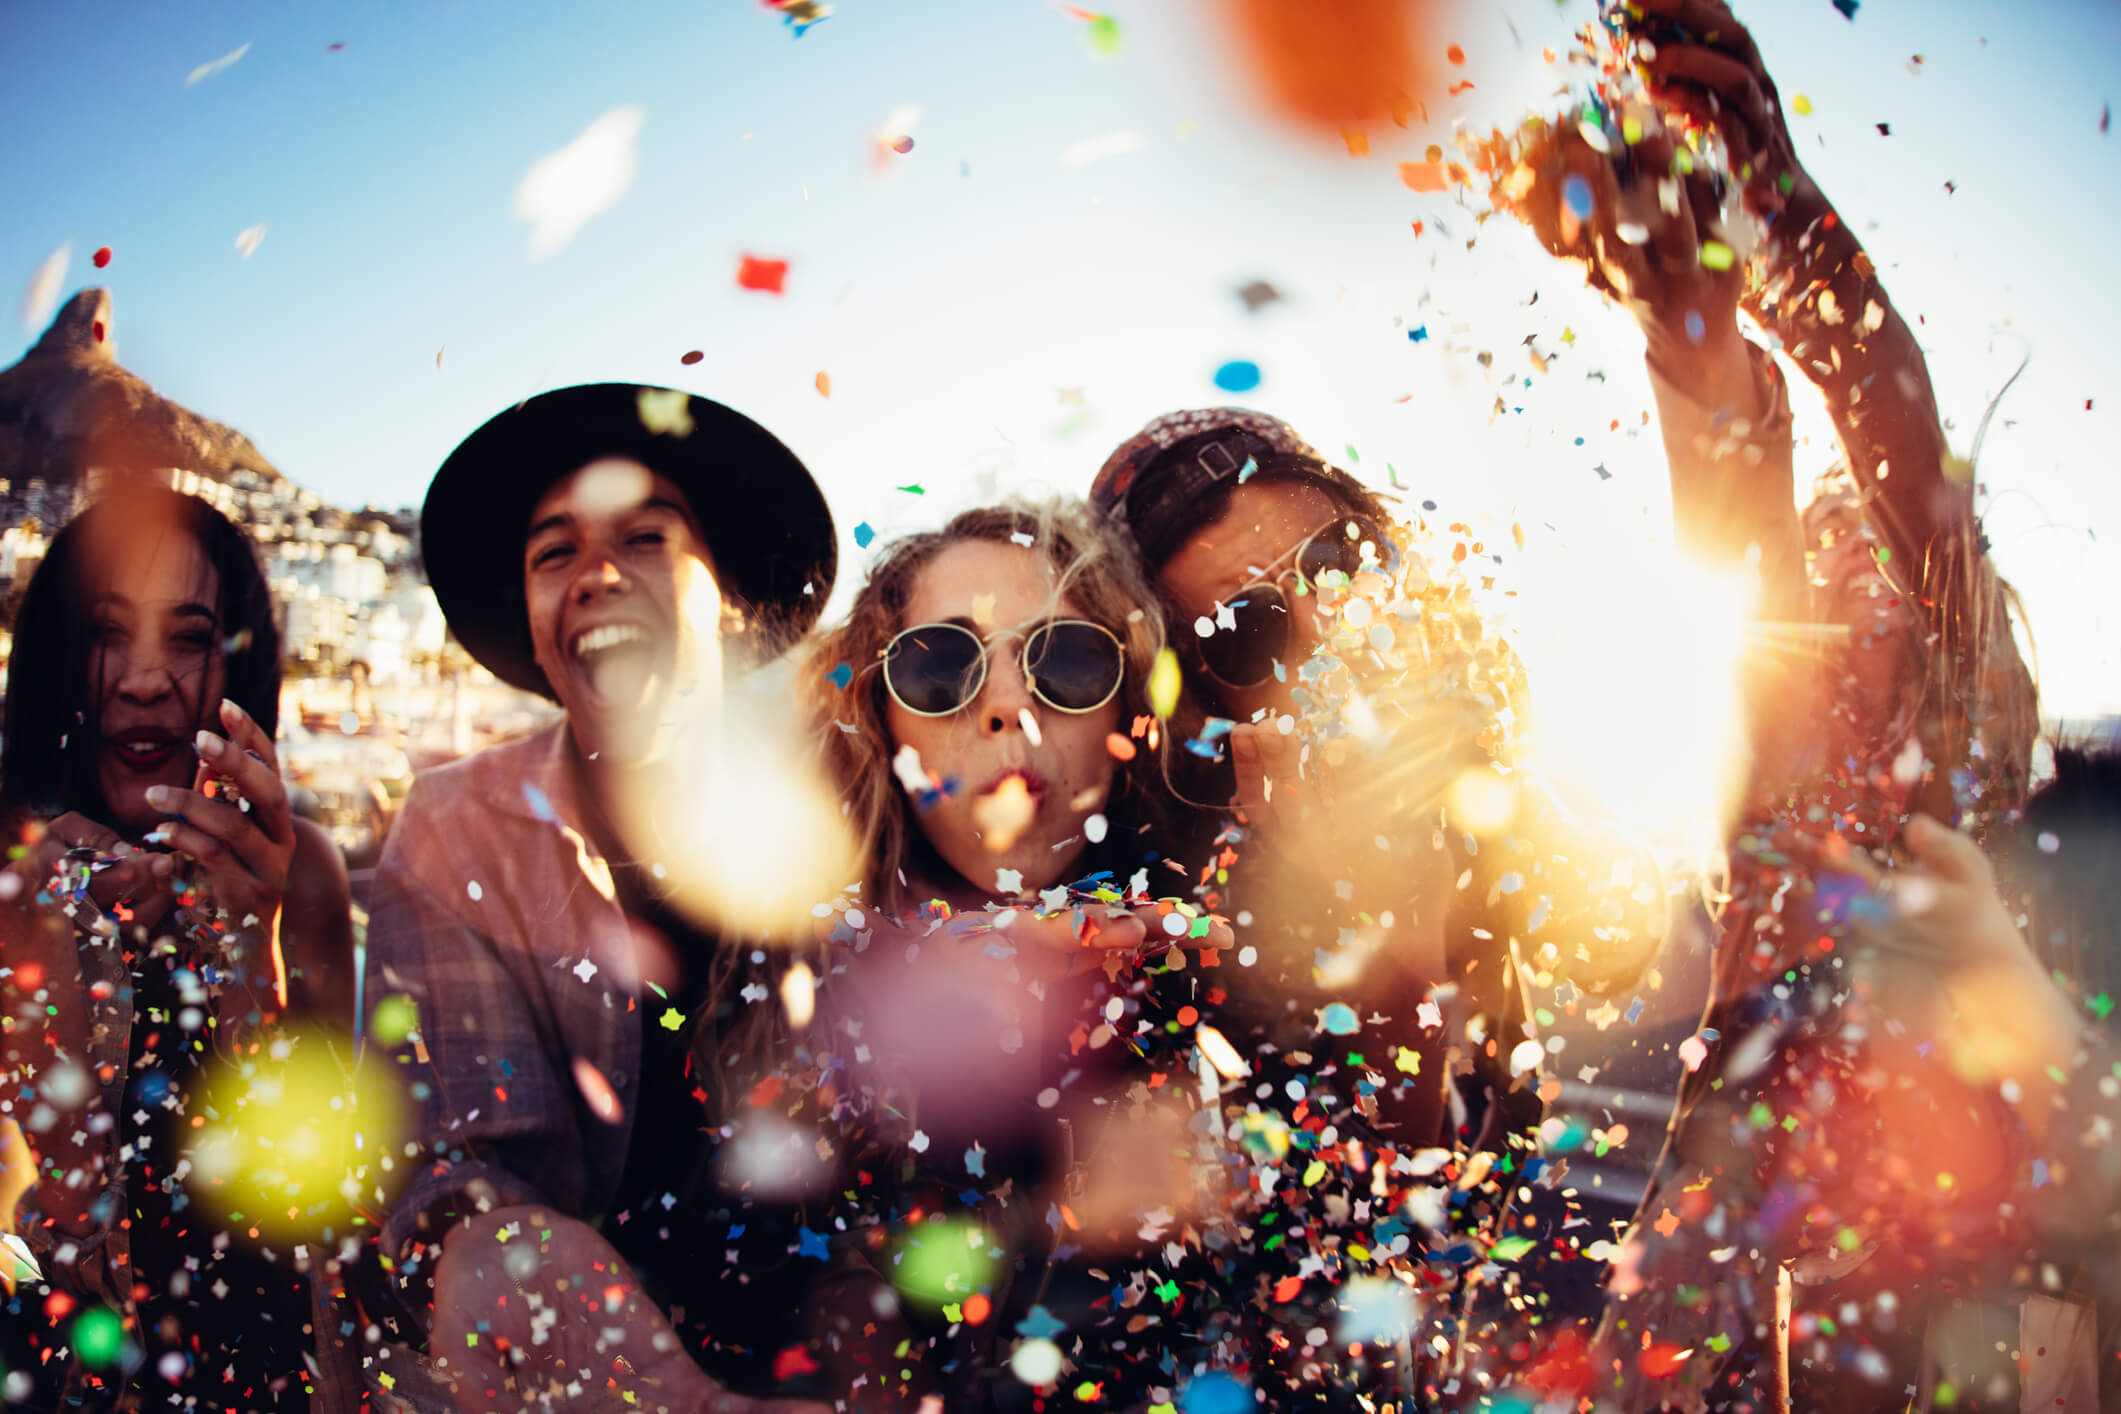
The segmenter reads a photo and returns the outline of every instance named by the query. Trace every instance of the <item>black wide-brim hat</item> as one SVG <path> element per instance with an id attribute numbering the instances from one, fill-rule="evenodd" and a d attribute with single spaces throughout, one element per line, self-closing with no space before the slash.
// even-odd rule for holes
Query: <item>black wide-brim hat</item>
<path id="1" fill-rule="evenodd" d="M 556 695 L 535 659 L 523 583 L 525 537 L 534 505 L 555 482 L 598 460 L 634 460 L 674 484 L 683 494 L 702 532 L 719 589 L 747 611 L 746 646 L 752 662 L 768 661 L 802 638 L 823 610 L 836 573 L 837 549 L 833 521 L 822 493 L 800 459 L 762 426 L 724 405 L 674 390 L 615 383 L 575 386 L 541 394 L 503 411 L 465 439 L 442 464 L 429 488 L 421 516 L 421 547 L 428 578 L 451 630 L 471 656 L 505 682 L 551 699 Z"/>

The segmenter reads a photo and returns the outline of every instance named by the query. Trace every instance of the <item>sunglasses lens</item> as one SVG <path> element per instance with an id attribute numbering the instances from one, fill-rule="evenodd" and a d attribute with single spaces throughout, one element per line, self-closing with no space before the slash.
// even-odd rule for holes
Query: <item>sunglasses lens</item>
<path id="1" fill-rule="evenodd" d="M 1203 663 L 1214 676 L 1232 687 L 1249 687 L 1265 681 L 1273 675 L 1274 663 L 1285 655 L 1291 635 L 1287 599 L 1275 586 L 1261 585 L 1250 588 L 1228 605 L 1235 627 L 1221 628 L 1198 643 Z"/>
<path id="2" fill-rule="evenodd" d="M 1075 712 L 1089 711 L 1104 704 L 1116 692 L 1123 673 L 1121 648 L 1113 637 L 1093 624 L 1066 621 L 1043 625 L 1027 638 L 1024 659 L 1033 685 L 1040 696 L 1059 710 Z"/>
<path id="3" fill-rule="evenodd" d="M 1367 564 L 1383 567 L 1388 563 L 1393 550 L 1391 543 L 1375 525 L 1363 519 L 1352 518 L 1336 522 L 1313 535 L 1300 549 L 1297 567 L 1305 582 L 1330 589 L 1340 588 Z M 1365 556 L 1364 546 L 1369 546 L 1369 555 Z"/>
<path id="4" fill-rule="evenodd" d="M 908 630 L 893 641 L 885 654 L 884 671 L 890 691 L 911 711 L 931 715 L 945 715 L 961 709 L 977 691 L 985 650 L 980 640 L 969 631 L 952 625 L 930 625 Z"/>

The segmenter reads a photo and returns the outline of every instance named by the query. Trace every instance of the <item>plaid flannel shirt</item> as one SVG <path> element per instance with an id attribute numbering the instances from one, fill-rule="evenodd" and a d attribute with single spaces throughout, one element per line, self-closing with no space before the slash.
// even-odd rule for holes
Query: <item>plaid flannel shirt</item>
<path id="1" fill-rule="evenodd" d="M 409 997 L 418 1007 L 418 1029 L 390 1051 L 415 1099 L 422 1168 L 391 1207 L 380 1244 L 400 1291 L 432 1270 L 414 1244 L 436 1242 L 455 1219 L 495 1206 L 538 1201 L 594 1224 L 613 1200 L 631 1139 L 641 1047 L 631 929 L 614 893 L 609 865 L 588 837 L 568 761 L 568 727 L 564 723 L 420 776 L 391 835 L 376 878 L 368 937 L 366 995 L 370 1012 L 389 997 Z"/>

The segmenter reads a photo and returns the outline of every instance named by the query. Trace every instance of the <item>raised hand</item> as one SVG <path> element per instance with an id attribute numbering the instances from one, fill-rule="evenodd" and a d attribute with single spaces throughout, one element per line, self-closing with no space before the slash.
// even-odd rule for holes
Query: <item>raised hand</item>
<path id="1" fill-rule="evenodd" d="M 1633 0 L 1630 29 L 1638 37 L 1640 70 L 1655 99 L 1718 133 L 1723 140 L 1732 172 L 1740 179 L 1748 208 L 1763 219 L 1773 219 L 1792 209 L 1806 220 L 1826 210 L 1824 197 L 1797 159 L 1777 89 L 1749 32 L 1721 0 Z"/>
<path id="2" fill-rule="evenodd" d="M 170 816 L 149 836 L 191 858 L 198 867 L 194 881 L 212 908 L 221 911 L 230 930 L 275 939 L 295 848 L 292 814 L 271 738 L 231 700 L 223 702 L 220 713 L 228 738 L 201 730 L 197 743 L 201 763 L 195 787 L 187 791 L 161 785 L 148 790 L 149 803 Z M 221 782 L 231 783 L 247 810 L 222 790 Z"/>

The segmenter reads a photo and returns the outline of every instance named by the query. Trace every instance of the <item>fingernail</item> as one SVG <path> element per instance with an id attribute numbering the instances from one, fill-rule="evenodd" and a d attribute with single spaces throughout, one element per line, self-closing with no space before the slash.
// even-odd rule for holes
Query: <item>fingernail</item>
<path id="1" fill-rule="evenodd" d="M 219 759 L 225 744 L 223 739 L 208 731 L 202 729 L 195 735 L 196 747 L 200 754 L 210 759 Z"/>
<path id="2" fill-rule="evenodd" d="M 173 857 L 168 855 L 157 855 L 150 861 L 149 868 L 151 873 L 159 877 L 166 877 L 173 873 L 175 866 L 175 861 Z"/>
<path id="3" fill-rule="evenodd" d="M 232 699 L 223 699 L 220 710 L 224 721 L 232 725 L 246 719 L 246 712 Z"/>
<path id="4" fill-rule="evenodd" d="M 159 785 L 149 787 L 143 794 L 148 804 L 159 809 L 168 807 L 174 799 L 174 792 L 170 787 Z"/>
<path id="5" fill-rule="evenodd" d="M 167 826 L 157 825 L 142 838 L 149 844 L 164 845 L 171 843 L 170 831 Z"/>

